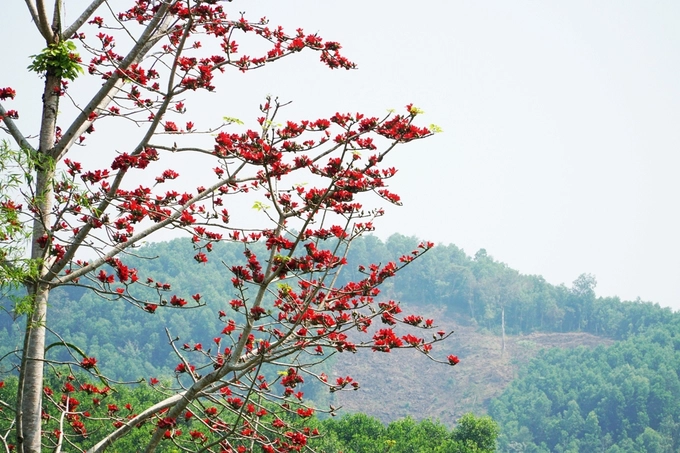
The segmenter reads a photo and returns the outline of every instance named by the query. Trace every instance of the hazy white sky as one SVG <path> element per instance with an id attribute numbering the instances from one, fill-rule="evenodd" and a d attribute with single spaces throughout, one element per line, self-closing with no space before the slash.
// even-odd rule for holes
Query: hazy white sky
<path id="1" fill-rule="evenodd" d="M 392 163 L 401 169 L 392 186 L 402 197 L 405 207 L 390 210 L 377 226 L 381 237 L 397 232 L 443 243 L 454 243 L 472 255 L 480 248 L 523 273 L 543 275 L 551 284 L 570 283 L 582 272 L 596 275 L 598 295 L 651 301 L 680 309 L 680 189 L 678 144 L 680 140 L 680 2 L 505 1 L 465 2 L 446 0 L 403 1 L 235 0 L 224 7 L 253 19 L 263 16 L 292 30 L 298 27 L 344 44 L 344 53 L 359 64 L 359 71 L 328 71 L 311 52 L 248 74 L 232 73 L 205 109 L 229 116 L 255 117 L 253 109 L 267 93 L 294 101 L 291 111 L 303 118 L 349 110 L 376 114 L 412 102 L 426 112 L 425 122 L 440 125 L 445 133 L 401 149 Z M 4 6 L 0 27 L 10 40 L 2 49 L 3 60 L 15 63 L 0 68 L 0 85 L 35 92 L 41 81 L 7 69 L 24 67 L 41 46 L 22 1 L 14 0 Z M 83 1 L 66 0 L 66 14 L 76 14 Z"/>

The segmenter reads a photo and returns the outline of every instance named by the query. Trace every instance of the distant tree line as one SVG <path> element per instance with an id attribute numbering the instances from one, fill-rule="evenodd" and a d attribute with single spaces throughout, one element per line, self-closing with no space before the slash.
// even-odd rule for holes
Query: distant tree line
<path id="1" fill-rule="evenodd" d="M 549 284 L 542 276 L 521 274 L 504 263 L 496 261 L 483 249 L 470 256 L 454 245 L 437 245 L 422 259 L 415 262 L 390 284 L 391 295 L 410 304 L 446 306 L 451 313 L 463 315 L 481 327 L 500 333 L 502 315 L 504 311 L 506 332 L 513 334 L 536 332 L 585 332 L 617 339 L 624 339 L 656 325 L 679 324 L 680 318 L 669 309 L 662 308 L 657 304 L 634 301 L 623 302 L 617 297 L 596 297 L 596 278 L 588 274 L 579 275 L 571 286 Z M 368 257 L 386 260 L 395 253 L 409 250 L 417 244 L 416 238 L 395 234 L 383 242 L 374 237 L 366 237 L 354 246 L 348 258 L 350 262 L 364 260 Z M 345 277 L 349 279 L 357 277 L 350 274 Z"/>

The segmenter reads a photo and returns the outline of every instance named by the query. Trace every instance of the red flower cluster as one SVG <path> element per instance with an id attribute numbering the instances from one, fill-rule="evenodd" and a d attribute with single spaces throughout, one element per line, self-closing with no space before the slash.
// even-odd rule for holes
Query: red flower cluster
<path id="1" fill-rule="evenodd" d="M 82 360 L 80 364 L 82 368 L 87 369 L 91 369 L 95 367 L 97 362 L 96 358 L 92 357 L 87 357 Z"/>
<path id="2" fill-rule="evenodd" d="M 399 348 L 403 346 L 403 341 L 398 337 L 396 335 L 393 329 L 381 329 L 373 336 L 374 344 L 372 348 L 374 351 L 389 352 L 393 348 Z"/>
<path id="3" fill-rule="evenodd" d="M 193 374 L 195 371 L 195 366 L 190 364 L 187 371 L 187 367 L 184 363 L 180 363 L 175 367 L 175 372 L 179 374 L 189 371 Z"/>
<path id="4" fill-rule="evenodd" d="M 0 88 L 0 100 L 13 99 L 16 95 L 16 91 L 10 87 L 6 87 L 4 88 Z"/>

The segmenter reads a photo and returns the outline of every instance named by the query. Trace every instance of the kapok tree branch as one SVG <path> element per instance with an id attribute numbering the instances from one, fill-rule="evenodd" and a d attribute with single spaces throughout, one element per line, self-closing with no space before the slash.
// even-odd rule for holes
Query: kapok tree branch
<path id="1" fill-rule="evenodd" d="M 125 242 L 118 244 L 107 253 L 101 257 L 91 262 L 87 265 L 64 276 L 60 277 L 60 283 L 65 283 L 73 280 L 96 269 L 129 247 L 135 245 L 154 232 L 171 224 L 181 217 L 182 213 L 190 206 L 195 203 L 202 200 L 222 186 L 231 182 L 222 179 L 190 199 L 184 204 L 174 213 L 163 220 L 134 235 Z M 50 280 L 56 277 L 57 273 L 69 263 L 75 254 L 77 247 L 71 247 L 61 260 L 52 268 L 46 279 Z M 81 234 L 87 235 L 83 226 L 73 243 L 81 243 L 83 238 L 79 240 Z"/>
<path id="2" fill-rule="evenodd" d="M 12 137 L 15 141 L 21 148 L 30 150 L 32 152 L 36 151 L 21 132 L 14 122 L 11 118 L 7 116 L 7 112 L 4 107 L 0 103 L 0 115 L 3 119 L 2 121 L 5 125 L 5 129 Z"/>
<path id="3" fill-rule="evenodd" d="M 51 155 L 56 161 L 60 161 L 67 153 L 75 141 L 91 124 L 89 117 L 92 112 L 105 109 L 120 90 L 124 82 L 124 77 L 116 70 L 76 118 L 53 149 Z M 165 34 L 167 14 L 170 3 L 163 3 L 147 26 L 135 45 L 121 63 L 119 68 L 126 69 L 132 64 L 139 62 L 156 44 Z"/>
<path id="4" fill-rule="evenodd" d="M 54 40 L 54 34 L 51 29 L 49 21 L 45 7 L 44 0 L 37 0 L 37 7 L 34 5 L 32 0 L 25 0 L 26 3 L 39 31 L 47 43 L 52 43 Z"/>
<path id="5" fill-rule="evenodd" d="M 81 14 L 70 26 L 63 31 L 63 35 L 68 38 L 74 35 L 87 20 L 106 0 L 94 0 Z"/>

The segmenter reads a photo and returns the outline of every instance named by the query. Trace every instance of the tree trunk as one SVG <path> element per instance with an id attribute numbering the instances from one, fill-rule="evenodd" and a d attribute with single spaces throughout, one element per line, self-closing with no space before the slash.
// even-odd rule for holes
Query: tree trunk
<path id="1" fill-rule="evenodd" d="M 19 410 L 17 414 L 17 442 L 19 446 L 19 452 L 28 453 L 39 453 L 41 449 L 41 426 L 43 381 L 47 314 L 47 305 L 50 288 L 49 284 L 40 280 L 46 275 L 49 268 L 49 263 L 46 258 L 41 264 L 38 280 L 29 286 L 29 293 L 32 298 L 31 310 L 27 315 L 27 320 L 19 381 L 17 406 Z M 32 259 L 43 260 L 43 249 L 36 241 L 46 233 L 53 201 L 53 195 L 52 186 L 54 171 L 49 167 L 45 170 L 38 169 L 36 183 L 36 205 L 38 213 L 34 223 L 33 234 Z"/>
<path id="2" fill-rule="evenodd" d="M 50 153 L 55 144 L 56 122 L 59 100 L 58 91 L 62 80 L 49 71 L 46 75 L 40 136 L 40 145 L 37 155 L 31 157 L 35 166 L 36 176 L 33 197 L 33 206 L 35 210 L 35 217 L 33 222 L 31 259 L 38 264 L 39 271 L 34 281 L 27 285 L 28 294 L 32 297 L 31 310 L 27 315 L 27 320 L 18 389 L 16 422 L 18 451 L 22 453 L 37 453 L 41 451 L 41 423 L 47 304 L 51 285 L 42 279 L 49 273 L 50 257 L 44 253 L 50 244 L 41 246 L 38 242 L 51 228 L 51 212 L 54 198 L 53 183 L 55 172 L 53 160 Z"/>
<path id="3" fill-rule="evenodd" d="M 20 391 L 21 404 L 18 416 L 19 422 L 19 439 L 20 451 L 27 453 L 41 452 L 41 425 L 44 359 L 47 304 L 49 292 L 48 285 L 38 284 L 34 295 L 33 310 L 28 316 L 26 329 L 21 374 Z"/>

